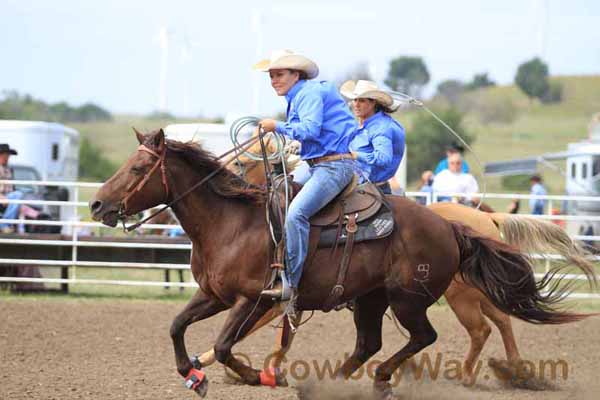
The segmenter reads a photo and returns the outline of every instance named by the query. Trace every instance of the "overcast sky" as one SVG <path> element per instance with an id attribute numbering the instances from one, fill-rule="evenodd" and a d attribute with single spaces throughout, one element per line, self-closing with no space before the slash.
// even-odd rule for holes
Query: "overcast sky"
<path id="1" fill-rule="evenodd" d="M 159 108 L 161 57 L 159 34 L 161 27 L 168 27 L 167 109 L 178 115 L 224 115 L 228 113 L 248 114 L 253 111 L 253 83 L 258 82 L 260 114 L 267 114 L 284 109 L 283 102 L 270 88 L 266 74 L 251 71 L 251 66 L 257 61 L 258 27 L 262 35 L 262 55 L 266 58 L 272 49 L 287 48 L 306 54 L 320 65 L 322 79 L 337 79 L 358 62 L 368 62 L 377 80 L 383 81 L 390 58 L 402 55 L 418 55 L 424 58 L 432 78 L 428 88 L 430 93 L 439 81 L 451 78 L 467 80 L 475 73 L 487 71 L 499 84 L 512 82 L 518 64 L 539 54 L 548 62 L 552 74 L 600 74 L 600 1 L 518 0 L 488 1 L 466 0 L 444 1 L 383 1 L 377 0 L 303 1 L 156 1 L 118 0 L 86 1 L 0 0 L 2 19 L 0 26 L 0 46 L 2 53 L 0 72 L 0 90 L 13 89 L 52 102 L 64 100 L 73 104 L 92 101 L 116 113 L 148 113 Z M 262 16 L 258 24 L 253 23 L 253 14 Z M 190 45 L 188 58 L 184 53 L 186 40 Z"/>

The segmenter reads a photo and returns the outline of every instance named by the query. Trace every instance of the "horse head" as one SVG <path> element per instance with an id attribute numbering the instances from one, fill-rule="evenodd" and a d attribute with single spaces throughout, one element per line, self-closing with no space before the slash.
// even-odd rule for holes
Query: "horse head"
<path id="1" fill-rule="evenodd" d="M 124 220 L 129 216 L 166 202 L 169 197 L 169 193 L 165 162 L 166 148 L 164 133 L 162 129 L 157 130 L 145 135 L 134 129 L 139 145 L 137 149 L 109 180 L 105 182 L 92 199 L 89 204 L 90 209 L 93 219 L 112 227 L 116 226 L 119 220 Z"/>

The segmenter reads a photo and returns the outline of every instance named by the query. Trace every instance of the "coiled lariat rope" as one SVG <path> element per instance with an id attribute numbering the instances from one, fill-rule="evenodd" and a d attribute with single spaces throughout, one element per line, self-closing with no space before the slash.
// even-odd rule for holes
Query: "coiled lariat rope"
<path id="1" fill-rule="evenodd" d="M 238 137 L 246 128 L 251 127 L 253 132 L 258 128 L 259 134 L 258 133 L 261 150 L 261 154 L 255 154 L 251 152 L 246 148 L 240 152 L 236 152 L 234 159 L 238 159 L 241 154 L 257 162 L 263 162 L 266 178 L 267 201 L 265 205 L 265 212 L 269 232 L 276 253 L 281 246 L 285 250 L 285 221 L 289 204 L 290 192 L 285 153 L 285 137 L 276 133 L 272 133 L 274 139 L 277 146 L 275 153 L 269 155 L 264 140 L 265 132 L 259 124 L 259 119 L 252 116 L 247 116 L 234 121 L 230 129 L 230 137 L 232 142 L 236 148 L 240 148 L 238 141 Z M 278 220 L 281 231 L 281 235 L 279 239 L 276 236 L 270 211 L 275 209 L 271 206 L 274 201 L 276 205 L 281 204 L 279 197 L 281 193 L 278 186 L 284 185 L 285 202 L 282 210 L 278 205 L 274 217 Z M 276 162 L 278 161 L 282 163 L 283 177 L 282 181 L 276 182 L 271 169 L 271 162 Z M 252 310 L 237 330 L 234 341 L 238 339 L 242 330 L 255 312 L 261 301 L 261 297 L 259 297 L 254 305 Z M 269 264 L 266 271 L 264 281 L 264 288 L 266 288 L 274 283 L 276 276 L 271 273 L 271 268 Z M 296 328 L 290 319 L 288 319 L 291 329 L 295 332 Z"/>
<path id="2" fill-rule="evenodd" d="M 483 164 L 477 154 L 472 148 L 459 134 L 440 118 L 421 101 L 404 93 L 393 91 L 388 91 L 394 99 L 401 103 L 414 105 L 421 108 L 431 115 L 435 119 L 454 135 L 464 147 L 472 153 L 476 162 L 479 166 L 482 172 L 484 171 Z M 484 174 L 482 173 L 483 187 L 482 195 L 476 209 L 479 209 L 487 192 L 487 181 Z"/>

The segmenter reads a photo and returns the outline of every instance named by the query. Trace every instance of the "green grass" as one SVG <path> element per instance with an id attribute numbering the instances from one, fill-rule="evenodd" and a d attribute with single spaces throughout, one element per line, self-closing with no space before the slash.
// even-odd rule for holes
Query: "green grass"
<path id="1" fill-rule="evenodd" d="M 466 95 L 468 100 L 477 105 L 494 104 L 504 101 L 510 102 L 512 106 L 511 121 L 484 123 L 476 110 L 465 114 L 465 128 L 474 134 L 475 138 L 473 149 L 483 163 L 487 162 L 529 157 L 546 153 L 566 150 L 567 144 L 585 139 L 588 135 L 588 125 L 593 115 L 600 111 L 600 76 L 570 76 L 552 78 L 563 85 L 563 99 L 561 103 L 546 105 L 536 100 L 532 102 L 515 86 L 501 86 L 488 88 Z M 541 172 L 545 179 L 550 194 L 564 194 L 564 176 L 545 168 Z M 490 193 L 507 191 L 502 187 L 500 178 L 487 177 L 487 189 Z M 410 127 L 414 117 L 414 113 L 423 111 L 413 111 L 397 117 L 407 126 L 407 134 L 410 135 Z M 466 158 L 481 184 L 481 170 L 472 155 L 468 154 Z M 555 164 L 564 169 L 564 161 Z M 414 188 L 417 183 L 413 182 L 409 187 Z"/>

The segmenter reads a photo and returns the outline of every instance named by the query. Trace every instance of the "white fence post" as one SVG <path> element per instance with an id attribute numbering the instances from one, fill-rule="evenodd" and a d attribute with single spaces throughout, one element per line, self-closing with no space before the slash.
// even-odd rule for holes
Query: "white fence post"
<path id="1" fill-rule="evenodd" d="M 78 232 L 79 228 L 76 224 L 72 228 L 72 268 L 72 278 L 75 283 L 77 280 L 77 268 L 78 248 L 77 244 L 78 240 Z M 77 205 L 73 205 L 74 209 L 74 222 L 79 222 L 79 208 Z M 74 202 L 79 203 L 79 188 L 77 185 L 74 189 Z M 67 273 L 69 268 L 67 267 Z"/>
<path id="2" fill-rule="evenodd" d="M 551 198 L 550 200 L 549 198 L 548 203 L 547 215 L 552 216 L 552 212 L 553 202 Z M 550 259 L 546 258 L 545 267 L 545 271 L 547 274 L 550 270 Z"/>

